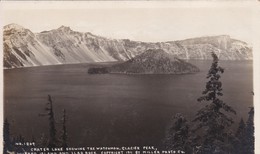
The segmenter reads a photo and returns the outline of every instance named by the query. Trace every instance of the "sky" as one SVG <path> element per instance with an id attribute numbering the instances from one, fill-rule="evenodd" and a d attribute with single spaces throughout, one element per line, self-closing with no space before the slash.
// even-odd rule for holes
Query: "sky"
<path id="1" fill-rule="evenodd" d="M 234 38 L 242 40 L 251 43 L 252 41 L 252 10 L 244 4 L 226 3 L 218 3 L 217 5 L 213 3 L 184 3 L 162 2 L 76 2 L 34 2 L 20 3 L 4 2 L 2 11 L 3 25 L 15 23 L 29 29 L 33 32 L 39 32 L 59 28 L 61 25 L 68 26 L 73 30 L 83 32 L 90 32 L 94 34 L 110 38 L 121 39 L 129 39 L 138 41 L 153 42 L 172 41 L 195 37 L 217 35 L 229 35 Z"/>

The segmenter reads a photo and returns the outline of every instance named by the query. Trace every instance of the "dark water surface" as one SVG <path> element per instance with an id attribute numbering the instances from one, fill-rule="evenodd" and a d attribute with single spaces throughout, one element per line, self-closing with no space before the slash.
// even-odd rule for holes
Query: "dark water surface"
<path id="1" fill-rule="evenodd" d="M 52 96 L 54 104 L 55 116 L 57 123 L 57 129 L 61 130 L 62 109 L 66 109 L 68 116 L 68 124 L 69 146 L 76 146 L 141 145 L 159 145 L 162 143 L 166 129 L 170 122 L 171 117 L 177 113 L 183 113 L 188 119 L 192 119 L 196 113 L 205 103 L 198 103 L 197 100 L 205 86 L 206 81 L 206 75 L 212 61 L 192 61 L 192 63 L 198 66 L 202 71 L 196 74 L 178 75 L 126 75 L 114 74 L 92 75 L 87 74 L 87 69 L 90 64 L 79 64 L 28 68 L 4 70 L 4 113 L 10 122 L 11 128 L 11 132 L 13 136 L 21 134 L 29 141 L 34 136 L 38 140 L 43 135 L 48 136 L 48 124 L 47 117 L 43 117 L 37 116 L 41 113 L 45 113 L 44 109 L 46 106 L 48 94 Z M 223 85 L 224 95 L 222 99 L 236 110 L 237 114 L 233 119 L 238 120 L 243 116 L 245 121 L 247 118 L 248 107 L 252 106 L 253 98 L 251 92 L 253 90 L 252 71 L 252 61 L 221 61 L 220 65 L 226 69 L 221 79 Z"/>

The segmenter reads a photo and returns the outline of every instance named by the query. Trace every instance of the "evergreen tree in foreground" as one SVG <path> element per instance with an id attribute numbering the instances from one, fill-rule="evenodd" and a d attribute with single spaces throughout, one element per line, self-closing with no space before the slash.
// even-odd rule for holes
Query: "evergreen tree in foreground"
<path id="1" fill-rule="evenodd" d="M 56 133 L 55 122 L 53 108 L 53 104 L 51 103 L 53 103 L 50 95 L 48 95 L 48 102 L 49 100 L 48 105 L 50 106 L 46 108 L 46 111 L 48 111 L 49 121 L 49 134 L 50 136 L 48 148 L 49 147 L 51 148 L 56 146 Z"/>
<path id="2" fill-rule="evenodd" d="M 174 116 L 173 123 L 173 124 L 170 128 L 167 135 L 166 142 L 166 148 L 169 150 L 181 150 L 186 152 L 191 151 L 191 146 L 189 140 L 189 127 L 188 122 L 184 116 L 182 114 L 178 113 Z"/>
<path id="3" fill-rule="evenodd" d="M 246 125 L 243 120 L 242 118 L 241 118 L 238 129 L 237 130 L 235 135 L 236 139 L 236 140 L 234 144 L 235 144 L 235 153 L 238 154 L 243 154 L 247 153 L 246 150 Z"/>
<path id="4" fill-rule="evenodd" d="M 67 137 L 67 132 L 66 123 L 67 119 L 66 115 L 66 111 L 64 108 L 63 112 L 62 125 L 62 136 L 61 137 L 63 150 L 66 151 L 67 146 L 68 147 L 67 141 L 68 135 Z"/>
<path id="5" fill-rule="evenodd" d="M 248 112 L 249 116 L 248 119 L 246 123 L 246 143 L 247 141 L 246 146 L 247 154 L 254 154 L 254 144 L 255 140 L 254 135 L 254 109 L 255 108 L 251 107 L 249 113 Z"/>
<path id="6" fill-rule="evenodd" d="M 213 61 L 211 67 L 208 72 L 207 79 L 210 79 L 206 84 L 206 89 L 202 93 L 203 95 L 197 100 L 200 102 L 204 101 L 208 103 L 208 104 L 197 112 L 194 122 L 199 122 L 195 130 L 202 134 L 201 143 L 201 148 L 200 153 L 204 153 L 206 154 L 211 153 L 211 154 L 215 153 L 219 153 L 223 154 L 227 153 L 232 149 L 230 143 L 231 135 L 227 128 L 233 123 L 233 119 L 229 117 L 223 112 L 230 112 L 236 114 L 235 110 L 230 107 L 219 98 L 223 95 L 222 90 L 222 84 L 220 80 L 221 77 L 220 74 L 224 73 L 224 69 L 218 66 L 218 62 L 219 60 L 216 54 L 212 52 Z"/>
<path id="7" fill-rule="evenodd" d="M 10 125 L 7 119 L 4 120 L 3 131 L 3 135 L 4 147 L 3 152 L 4 154 L 11 150 L 11 145 L 10 130 Z"/>
<path id="8" fill-rule="evenodd" d="M 53 109 L 53 103 L 50 95 L 48 95 L 48 100 L 47 107 L 45 109 L 47 112 L 47 114 L 39 114 L 42 116 L 48 116 L 49 124 L 49 136 L 48 145 L 46 145 L 50 148 L 57 147 L 56 131 L 55 125 L 55 121 Z"/>

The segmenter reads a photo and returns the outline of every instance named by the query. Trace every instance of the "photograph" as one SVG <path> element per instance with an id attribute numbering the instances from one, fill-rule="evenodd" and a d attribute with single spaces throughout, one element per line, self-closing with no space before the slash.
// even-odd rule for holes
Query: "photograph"
<path id="1" fill-rule="evenodd" d="M 149 1 L 28 1 L 21 2 L 15 1 L 6 1 L 1 3 L 3 91 L 2 98 L 3 109 L 2 118 L 2 149 L 3 154 L 255 154 L 254 90 L 255 46 L 256 35 L 255 26 L 255 4 L 251 2 L 203 2 Z"/>

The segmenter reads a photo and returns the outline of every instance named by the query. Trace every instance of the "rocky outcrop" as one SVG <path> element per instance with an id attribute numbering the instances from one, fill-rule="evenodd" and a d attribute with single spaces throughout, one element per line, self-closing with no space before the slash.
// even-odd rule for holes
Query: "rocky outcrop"
<path id="1" fill-rule="evenodd" d="M 199 69 L 195 66 L 191 64 L 177 58 L 171 55 L 170 55 L 161 49 L 150 49 L 123 63 L 115 65 L 107 70 L 111 73 L 115 73 L 136 74 L 181 74 L 194 73 L 199 71 Z"/>

